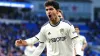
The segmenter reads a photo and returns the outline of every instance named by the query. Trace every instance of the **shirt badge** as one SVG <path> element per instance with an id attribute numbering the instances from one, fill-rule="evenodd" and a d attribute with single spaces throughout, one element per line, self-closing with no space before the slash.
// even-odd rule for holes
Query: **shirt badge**
<path id="1" fill-rule="evenodd" d="M 64 33 L 64 29 L 61 28 L 60 31 L 61 35 L 62 34 Z"/>

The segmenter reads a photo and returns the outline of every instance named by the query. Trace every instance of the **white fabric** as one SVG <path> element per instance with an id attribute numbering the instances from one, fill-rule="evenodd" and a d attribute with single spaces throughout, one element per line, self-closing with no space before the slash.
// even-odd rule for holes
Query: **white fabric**
<path id="1" fill-rule="evenodd" d="M 70 25 L 66 22 L 61 21 L 60 24 L 54 27 L 49 24 L 49 23 L 42 27 L 40 33 L 37 35 L 35 36 L 38 37 L 40 42 L 46 42 L 47 52 L 47 56 L 74 56 L 75 55 L 74 52 L 74 48 L 72 40 L 72 38 L 76 37 L 77 35 L 75 32 L 75 30 L 73 26 L 74 25 Z"/>
<path id="2" fill-rule="evenodd" d="M 80 35 L 75 39 L 78 41 L 76 47 L 75 46 L 76 50 L 76 54 L 78 54 L 82 56 L 84 56 L 84 51 L 81 50 L 83 45 L 85 44 L 83 43 L 87 43 L 85 37 L 81 35 Z"/>
<path id="3" fill-rule="evenodd" d="M 34 46 L 26 46 L 25 51 L 24 49 L 24 54 L 27 56 L 31 56 L 35 50 L 37 48 Z"/>
<path id="4" fill-rule="evenodd" d="M 41 54 L 45 47 L 45 44 L 43 43 L 39 43 L 39 45 L 35 50 L 33 54 L 30 56 L 39 56 Z"/>
<path id="5" fill-rule="evenodd" d="M 34 44 L 40 41 L 35 37 L 30 38 L 25 40 L 29 46 L 30 45 Z"/>

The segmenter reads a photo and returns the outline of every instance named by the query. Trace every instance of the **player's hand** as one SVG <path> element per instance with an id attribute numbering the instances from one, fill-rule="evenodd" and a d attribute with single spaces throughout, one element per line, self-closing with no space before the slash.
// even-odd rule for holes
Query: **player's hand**
<path id="1" fill-rule="evenodd" d="M 21 42 L 24 40 L 16 40 L 15 42 L 15 46 L 20 46 L 24 43 Z"/>

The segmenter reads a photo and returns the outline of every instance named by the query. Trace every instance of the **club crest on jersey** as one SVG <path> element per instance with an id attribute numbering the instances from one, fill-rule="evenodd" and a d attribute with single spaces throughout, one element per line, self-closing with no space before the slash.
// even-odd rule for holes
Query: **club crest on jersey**
<path id="1" fill-rule="evenodd" d="M 49 35 L 52 33 L 48 32 L 48 36 Z"/>
<path id="2" fill-rule="evenodd" d="M 60 31 L 61 35 L 62 34 L 64 33 L 64 29 L 61 28 Z"/>

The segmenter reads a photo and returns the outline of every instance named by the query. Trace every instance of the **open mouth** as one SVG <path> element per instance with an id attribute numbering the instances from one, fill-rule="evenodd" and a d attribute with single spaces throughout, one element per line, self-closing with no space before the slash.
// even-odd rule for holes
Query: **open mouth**
<path id="1" fill-rule="evenodd" d="M 48 16 L 51 18 L 51 15 Z"/>

